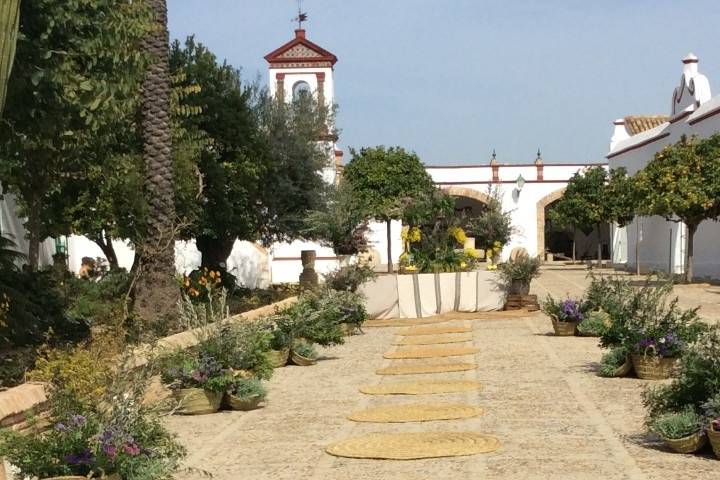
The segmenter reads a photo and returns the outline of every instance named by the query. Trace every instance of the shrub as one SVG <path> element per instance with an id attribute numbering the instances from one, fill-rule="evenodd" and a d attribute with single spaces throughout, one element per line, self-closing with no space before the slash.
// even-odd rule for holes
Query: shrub
<path id="1" fill-rule="evenodd" d="M 266 354 L 271 349 L 272 333 L 266 326 L 260 323 L 239 323 L 230 325 L 223 325 L 215 334 L 208 337 L 198 345 L 197 350 L 203 355 L 214 358 L 226 368 L 251 371 L 257 378 L 266 379 L 271 377 L 273 369 Z"/>
<path id="2" fill-rule="evenodd" d="M 720 392 L 714 395 L 701 405 L 702 411 L 706 425 L 712 424 L 716 431 L 720 431 Z"/>
<path id="3" fill-rule="evenodd" d="M 697 340 L 688 346 L 681 360 L 679 375 L 669 384 L 649 389 L 644 393 L 644 403 L 649 421 L 652 421 L 663 414 L 680 411 L 686 408 L 691 408 L 698 413 L 702 411 L 702 406 L 720 393 L 720 326 L 716 325 L 701 334 Z"/>
<path id="4" fill-rule="evenodd" d="M 627 361 L 627 351 L 622 347 L 615 347 L 604 353 L 601 359 L 598 374 L 604 377 L 611 377 L 615 376 L 615 371 Z"/>
<path id="5" fill-rule="evenodd" d="M 120 325 L 124 319 L 125 304 L 131 281 L 131 276 L 128 272 L 121 270 L 115 270 L 109 272 L 101 277 L 96 281 L 85 279 L 70 277 L 65 280 L 67 285 L 69 302 L 66 312 L 68 318 L 77 322 L 85 322 L 90 325 L 109 324 Z"/>
<path id="6" fill-rule="evenodd" d="M 590 311 L 585 314 L 583 321 L 578 324 L 578 331 L 583 335 L 600 337 L 608 327 L 610 323 L 609 315 L 603 311 Z"/>
<path id="7" fill-rule="evenodd" d="M 669 413 L 659 416 L 652 424 L 651 429 L 664 438 L 671 439 L 678 439 L 687 437 L 699 431 L 702 427 L 702 417 L 690 408 L 677 413 Z"/>
<path id="8" fill-rule="evenodd" d="M 540 273 L 541 258 L 537 257 L 530 257 L 526 255 L 520 255 L 515 259 L 507 262 L 499 266 L 499 273 L 502 280 L 508 285 L 515 281 L 521 282 L 528 285 L 532 279 L 537 277 Z"/>
<path id="9" fill-rule="evenodd" d="M 164 368 L 161 374 L 162 382 L 172 389 L 199 388 L 215 392 L 225 392 L 235 379 L 222 364 L 212 357 L 191 351 L 178 351 L 164 356 L 159 359 Z"/>
<path id="10" fill-rule="evenodd" d="M 366 282 L 375 279 L 377 275 L 371 266 L 354 264 L 337 269 L 324 275 L 325 283 L 326 287 L 334 290 L 356 292 L 359 287 Z"/>
<path id="11" fill-rule="evenodd" d="M 310 343 L 303 341 L 295 341 L 292 346 L 292 350 L 300 356 L 314 360 L 318 358 L 318 353 L 316 349 Z"/>
<path id="12" fill-rule="evenodd" d="M 256 379 L 237 379 L 228 393 L 242 400 L 244 400 L 259 396 L 264 398 L 268 393 L 260 381 Z"/>
<path id="13" fill-rule="evenodd" d="M 45 478 L 70 475 L 93 477 L 103 473 L 109 475 L 117 473 L 125 480 L 171 480 L 185 452 L 172 435 L 163 426 L 158 416 L 143 403 L 144 387 L 147 383 L 148 371 L 121 371 L 111 379 L 102 398 L 94 402 L 83 402 L 63 391 L 56 391 L 51 397 L 50 430 L 32 429 L 25 434 L 7 430 L 0 433 L 0 454 L 19 469 L 19 478 Z"/>

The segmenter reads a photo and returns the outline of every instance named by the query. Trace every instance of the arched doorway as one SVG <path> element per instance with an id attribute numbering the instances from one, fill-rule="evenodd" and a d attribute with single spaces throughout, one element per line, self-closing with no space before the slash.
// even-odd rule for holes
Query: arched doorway
<path id="1" fill-rule="evenodd" d="M 537 249 L 538 255 L 544 259 L 546 252 L 546 227 L 547 221 L 546 216 L 548 207 L 559 200 L 563 195 L 565 191 L 565 187 L 551 193 L 540 199 L 537 203 Z"/>
<path id="2" fill-rule="evenodd" d="M 459 187 L 444 187 L 443 191 L 447 194 L 455 198 L 455 211 L 464 213 L 469 216 L 477 216 L 486 208 L 490 199 L 486 193 L 467 188 Z"/>

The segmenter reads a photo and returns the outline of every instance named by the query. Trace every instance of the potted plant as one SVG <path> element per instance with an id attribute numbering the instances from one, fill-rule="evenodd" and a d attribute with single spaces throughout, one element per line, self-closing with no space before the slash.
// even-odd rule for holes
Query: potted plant
<path id="1" fill-rule="evenodd" d="M 224 393 L 235 380 L 231 372 L 211 356 L 182 351 L 163 359 L 163 363 L 170 366 L 164 369 L 161 375 L 162 381 L 173 391 L 173 396 L 178 402 L 176 413 L 188 415 L 195 415 L 213 413 L 219 410 Z"/>
<path id="2" fill-rule="evenodd" d="M 542 305 L 541 309 L 546 315 L 550 316 L 556 336 L 574 336 L 578 325 L 584 318 L 583 307 L 582 302 L 574 299 L 568 298 L 560 302 L 556 301 L 549 295 Z"/>
<path id="3" fill-rule="evenodd" d="M 167 480 L 171 479 L 185 453 L 172 434 L 165 429 L 158 416 L 152 414 L 132 387 L 126 389 L 114 389 L 112 394 L 96 400 L 107 407 L 102 409 L 82 404 L 65 392 L 55 392 L 51 397 L 50 427 L 44 431 L 39 424 L 23 433 L 7 429 L 0 433 L 0 455 L 17 469 L 17 478 L 52 479 L 74 479 L 103 478 L 109 480 L 144 480 L 148 479 Z M 114 403 L 108 408 L 109 402 L 114 398 Z"/>
<path id="4" fill-rule="evenodd" d="M 309 366 L 317 364 L 318 353 L 317 351 L 313 346 L 313 345 L 305 341 L 298 340 L 293 343 L 291 350 L 290 358 L 293 364 L 300 366 Z"/>
<path id="5" fill-rule="evenodd" d="M 628 356 L 627 350 L 623 347 L 614 347 L 603 354 L 598 372 L 598 376 L 609 377 L 623 377 L 629 374 L 632 368 L 632 364 Z"/>
<path id="6" fill-rule="evenodd" d="M 541 262 L 539 257 L 530 257 L 526 255 L 519 255 L 518 257 L 499 266 L 499 272 L 502 279 L 508 289 L 508 294 L 523 295 L 529 295 L 530 287 L 531 280 L 539 275 L 539 270 Z"/>
<path id="7" fill-rule="evenodd" d="M 601 310 L 594 310 L 586 313 L 583 320 L 578 325 L 577 329 L 580 336 L 589 337 L 601 337 L 610 324 L 610 318 L 608 314 Z"/>
<path id="8" fill-rule="evenodd" d="M 672 450 L 678 453 L 692 453 L 702 448 L 707 442 L 707 438 L 701 426 L 702 417 L 695 412 L 691 407 L 676 413 L 669 413 L 659 416 L 652 424 L 652 430 L 658 434 Z"/>
<path id="9" fill-rule="evenodd" d="M 716 457 L 720 459 L 720 416 L 712 420 L 709 425 L 707 431 L 707 435 L 712 447 L 714 453 Z"/>
<path id="10" fill-rule="evenodd" d="M 270 322 L 270 327 L 272 334 L 272 338 L 270 344 L 271 350 L 266 353 L 266 357 L 273 368 L 279 368 L 287 365 L 290 354 L 290 347 L 293 340 L 292 325 L 292 320 L 285 312 L 271 317 Z"/>
<path id="11" fill-rule="evenodd" d="M 633 366 L 638 378 L 650 380 L 660 380 L 670 378 L 677 364 L 677 360 L 681 352 L 683 343 L 675 332 L 668 332 L 663 335 L 651 334 L 647 334 L 641 335 L 639 340 L 630 347 L 630 356 Z"/>
<path id="12" fill-rule="evenodd" d="M 714 454 L 720 459 L 720 392 L 715 394 L 708 400 L 701 405 L 706 419 L 706 428 L 708 439 L 712 447 Z"/>
<path id="13" fill-rule="evenodd" d="M 265 398 L 267 393 L 261 382 L 256 379 L 236 379 L 229 390 L 225 393 L 225 402 L 227 406 L 234 410 L 241 411 L 247 411 L 256 409 Z"/>

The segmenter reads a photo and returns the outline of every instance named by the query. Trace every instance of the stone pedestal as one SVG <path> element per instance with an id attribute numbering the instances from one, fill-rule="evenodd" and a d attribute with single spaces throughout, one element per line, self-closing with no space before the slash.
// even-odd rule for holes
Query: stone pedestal
<path id="1" fill-rule="evenodd" d="M 318 275 L 315 271 L 315 263 L 317 255 L 315 250 L 303 250 L 301 253 L 301 259 L 303 270 L 299 278 L 300 286 L 304 288 L 314 288 L 318 286 Z"/>

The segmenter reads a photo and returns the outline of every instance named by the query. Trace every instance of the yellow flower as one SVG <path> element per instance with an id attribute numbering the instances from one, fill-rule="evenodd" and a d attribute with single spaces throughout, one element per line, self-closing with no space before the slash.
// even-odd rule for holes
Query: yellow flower
<path id="1" fill-rule="evenodd" d="M 479 252 L 477 249 L 467 248 L 469 249 L 465 249 L 464 252 L 468 257 L 475 258 L 479 258 Z"/>
<path id="2" fill-rule="evenodd" d="M 403 241 L 407 241 L 408 239 L 409 231 L 409 227 L 407 226 L 403 226 L 401 232 L 401 238 Z"/>
<path id="3" fill-rule="evenodd" d="M 406 272 L 407 271 L 409 271 L 413 272 L 417 270 L 417 267 L 413 265 L 409 265 L 405 267 Z"/>
<path id="4" fill-rule="evenodd" d="M 407 237 L 408 241 L 412 243 L 416 243 L 420 241 L 422 237 L 421 232 L 421 230 L 417 227 L 412 227 L 409 231 Z"/>
<path id="5" fill-rule="evenodd" d="M 493 251 L 496 253 L 498 253 L 502 251 L 502 247 L 499 247 L 495 246 L 494 248 L 493 246 Z"/>
<path id="6" fill-rule="evenodd" d="M 458 227 L 455 227 L 451 232 L 451 234 L 455 239 L 457 242 L 464 245 L 467 239 L 467 237 L 463 229 Z"/>
<path id="7" fill-rule="evenodd" d="M 502 248 L 502 243 L 499 241 L 495 241 L 493 245 L 496 248 Z"/>
<path id="8" fill-rule="evenodd" d="M 462 261 L 460 264 L 460 268 L 467 268 L 467 266 L 466 262 Z"/>
<path id="9" fill-rule="evenodd" d="M 210 278 L 213 279 L 215 278 L 215 273 L 214 271 L 210 271 L 209 274 Z"/>
<path id="10" fill-rule="evenodd" d="M 487 249 L 486 252 L 486 258 L 491 259 L 493 255 L 493 249 Z"/>

